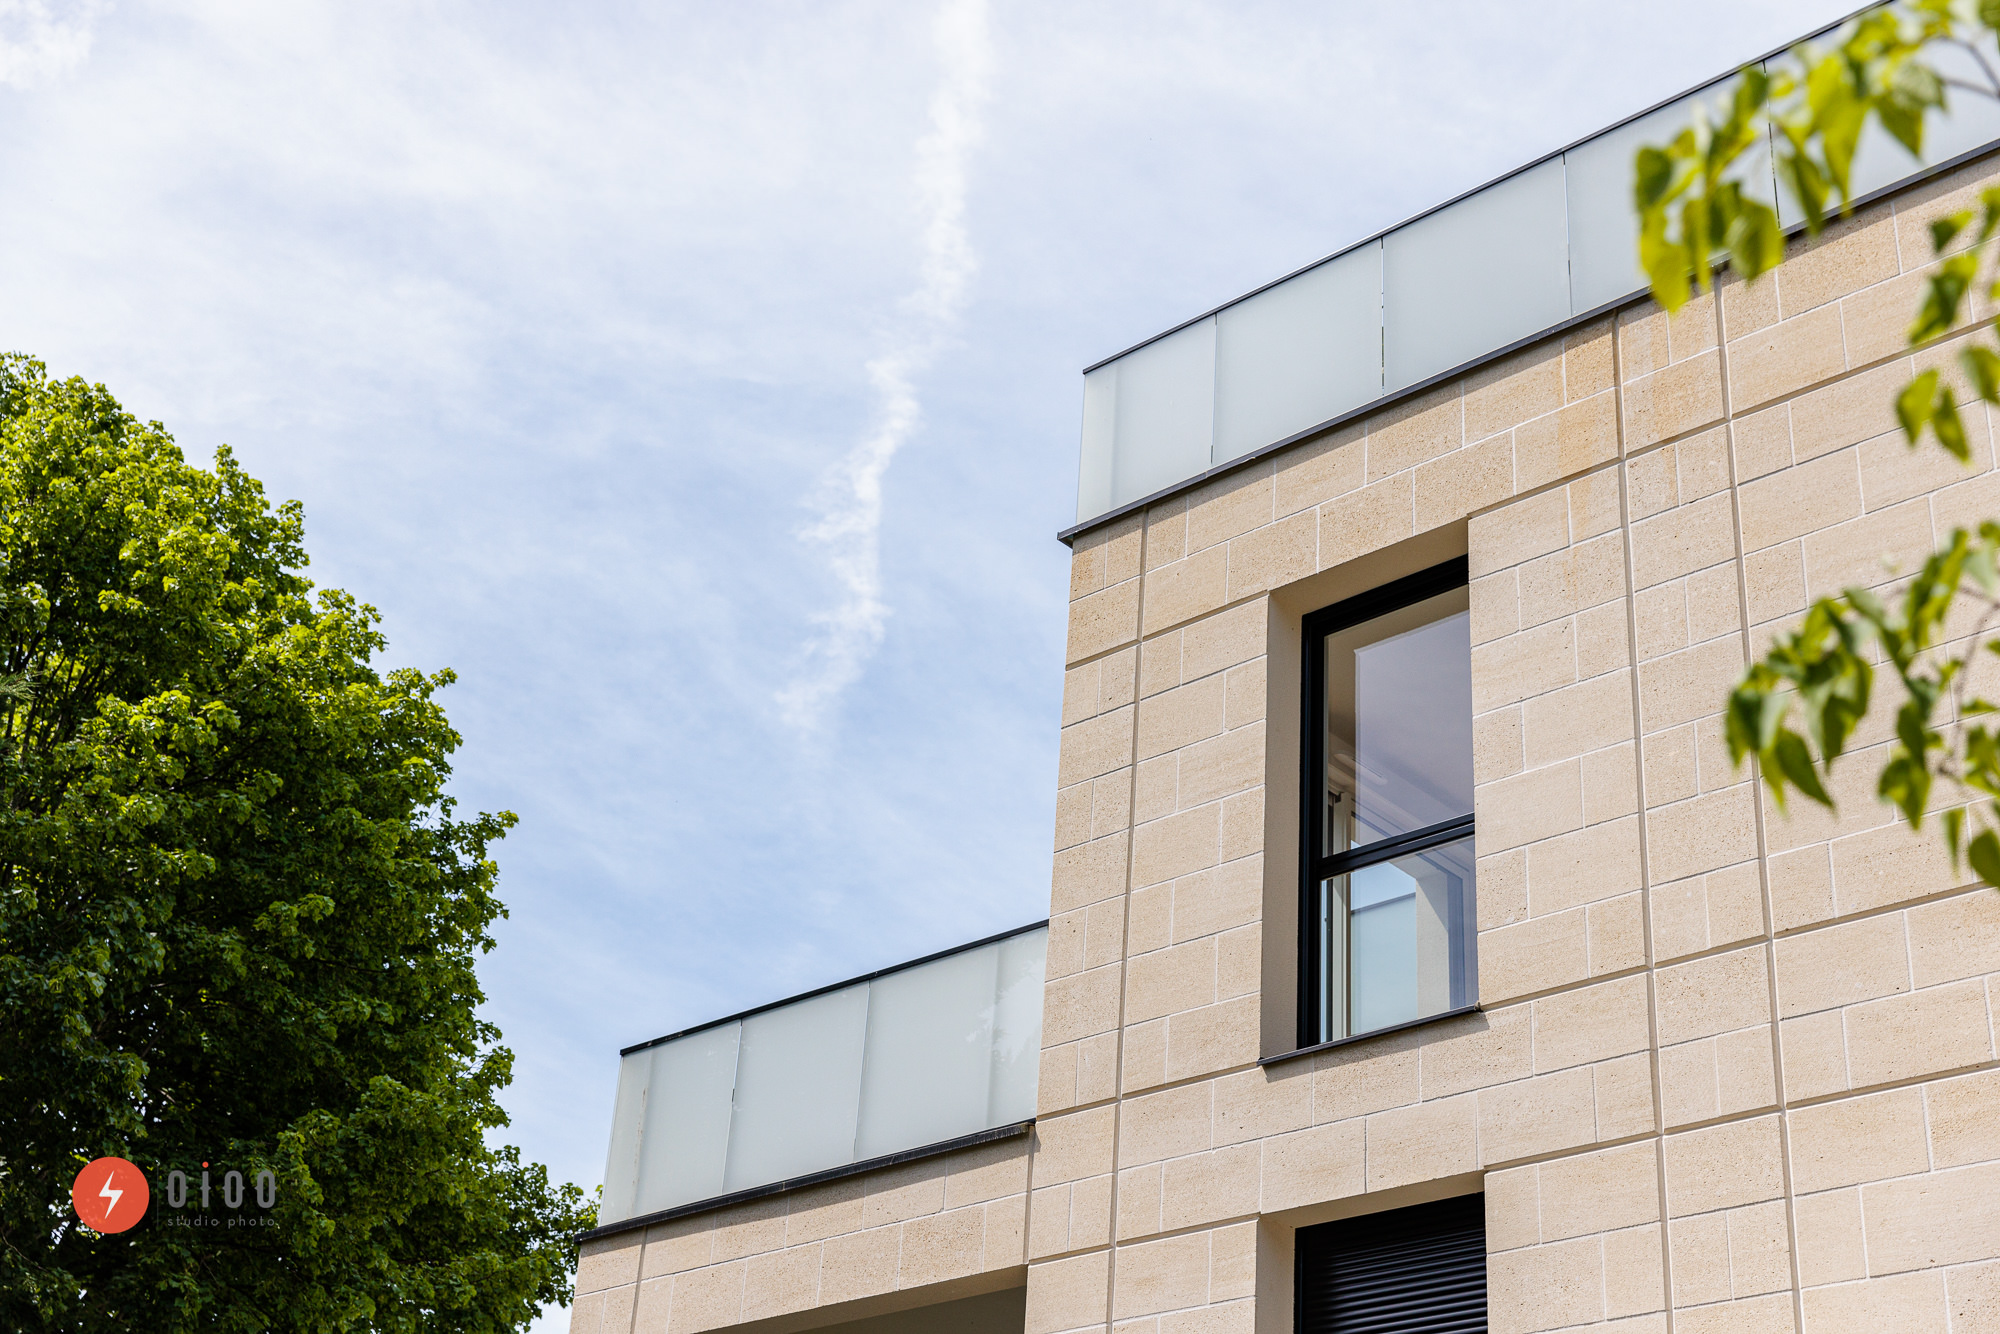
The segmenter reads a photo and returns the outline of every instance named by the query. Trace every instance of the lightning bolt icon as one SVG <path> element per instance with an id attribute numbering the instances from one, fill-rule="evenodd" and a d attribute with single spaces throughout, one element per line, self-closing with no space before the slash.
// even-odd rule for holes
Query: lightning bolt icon
<path id="1" fill-rule="evenodd" d="M 115 1209 L 124 1191 L 113 1187 L 114 1173 L 108 1173 L 104 1183 L 98 1194 L 101 1198 L 105 1198 L 111 1201 L 105 1211 L 105 1217 L 108 1222 L 110 1215 Z"/>

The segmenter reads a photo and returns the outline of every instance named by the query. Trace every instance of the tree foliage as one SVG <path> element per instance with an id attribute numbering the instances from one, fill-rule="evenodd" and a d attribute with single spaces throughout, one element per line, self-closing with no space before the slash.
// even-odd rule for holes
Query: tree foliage
<path id="1" fill-rule="evenodd" d="M 0 1327 L 24 1331 L 490 1331 L 520 1328 L 543 1302 L 566 1300 L 574 1234 L 591 1220 L 580 1192 L 487 1140 L 506 1122 L 494 1096 L 509 1080 L 511 1056 L 479 1018 L 474 964 L 499 913 L 489 849 L 512 815 L 459 816 L 445 790 L 457 738 L 435 696 L 452 674 L 374 670 L 383 642 L 373 608 L 308 583 L 299 506 L 273 506 L 225 448 L 210 472 L 188 464 L 162 426 L 137 422 L 99 385 L 49 379 L 40 364 L 14 355 L 0 362 L 0 1023 Z M 162 1225 L 163 1174 L 205 1162 L 277 1177 L 270 1227 L 197 1231 Z M 66 1196 L 79 1166 L 100 1154 L 132 1159 L 152 1178 L 156 1215 L 132 1231 L 103 1237 L 77 1226 Z"/>
<path id="2" fill-rule="evenodd" d="M 1727 742 L 1738 765 L 1752 755 L 1779 804 L 1793 788 L 1829 808 L 1835 803 L 1826 781 L 1870 709 L 1877 669 L 1891 668 L 1903 692 L 1876 791 L 1916 830 L 1935 812 L 1955 864 L 1963 854 L 1983 882 L 2000 888 L 2000 710 L 1975 687 L 1996 675 L 2000 625 L 2000 522 L 1951 532 L 1950 537 L 1886 597 L 1860 586 L 1814 601 L 1798 628 L 1779 635 L 1733 690 L 1726 713 Z M 1635 203 L 1641 223 L 1640 258 L 1656 298 L 1671 312 L 1714 282 L 1714 265 L 1724 257 L 1738 275 L 1752 282 L 1782 262 L 1786 243 L 1776 212 L 1746 180 L 1768 141 L 1775 151 L 1775 177 L 1797 202 L 1810 236 L 1821 233 L 1832 209 L 1851 212 L 1855 156 L 1871 123 L 1920 158 L 1927 119 L 1961 96 L 2000 100 L 1994 36 L 2000 33 L 2000 0 L 1907 0 L 1869 11 L 1843 27 L 1831 47 L 1800 46 L 1768 68 L 1746 67 L 1719 106 L 1697 106 L 1693 123 L 1666 145 L 1642 147 L 1635 162 Z M 1963 464 L 1971 458 L 1960 393 L 2000 406 L 2000 356 L 1992 340 L 1994 303 L 2000 300 L 2000 186 L 1983 192 L 1978 208 L 1939 218 L 1928 229 L 1934 257 L 1907 339 L 1917 349 L 1951 338 L 1959 375 L 1925 368 L 1897 394 L 1894 411 L 1912 449 L 1927 436 Z M 1935 58 L 1951 48 L 1977 79 L 1941 73 Z"/>

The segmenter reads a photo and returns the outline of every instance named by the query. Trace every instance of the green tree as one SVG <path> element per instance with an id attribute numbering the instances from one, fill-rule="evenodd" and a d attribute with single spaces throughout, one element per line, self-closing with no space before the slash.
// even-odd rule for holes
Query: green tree
<path id="1" fill-rule="evenodd" d="M 511 1055 L 474 1011 L 481 998 L 473 966 L 501 909 L 488 850 L 514 816 L 459 817 L 445 789 L 458 740 L 435 697 L 453 676 L 372 668 L 384 644 L 375 610 L 338 591 L 312 592 L 297 503 L 275 507 L 224 449 L 211 472 L 189 465 L 162 426 L 135 421 L 102 386 L 50 379 L 39 362 L 0 357 L 0 1027 L 0 1324 L 21 1331 L 494 1331 L 520 1328 L 542 1303 L 567 1300 L 575 1237 L 594 1217 L 579 1191 L 488 1140 L 506 1121 L 494 1094 L 509 1082 Z M 277 1179 L 270 1227 L 196 1231 L 164 1225 L 164 1173 L 179 1167 L 198 1180 L 202 1161 Z M 67 1198 L 78 1167 L 99 1154 L 133 1159 L 153 1182 L 154 1215 L 132 1231 L 102 1237 L 79 1226 Z"/>
<path id="2" fill-rule="evenodd" d="M 1935 813 L 1955 864 L 1962 854 L 1983 882 L 2000 888 L 2000 707 L 1978 690 L 1995 679 L 2000 627 L 2000 522 L 1991 521 L 1957 530 L 1887 597 L 1860 586 L 1814 601 L 1798 627 L 1779 636 L 1732 692 L 1726 714 L 1727 739 L 1737 764 L 1752 755 L 1780 805 L 1791 788 L 1830 808 L 1835 803 L 1826 781 L 1872 706 L 1876 673 L 1886 664 L 1901 687 L 1890 745 L 1875 787 L 1916 831 Z M 1994 35 L 2000 32 L 2000 0 L 1908 0 L 1869 11 L 1843 27 L 1829 47 L 1800 46 L 1767 68 L 1747 67 L 1716 108 L 1697 107 L 1694 122 L 1668 144 L 1641 148 L 1635 162 L 1635 201 L 1641 222 L 1640 256 L 1656 298 L 1671 312 L 1714 283 L 1714 265 L 1723 258 L 1748 283 L 1778 265 L 1786 247 L 1778 216 L 1744 179 L 1771 133 L 1777 178 L 1798 204 L 1813 238 L 1823 230 L 1831 207 L 1851 212 L 1853 162 L 1870 124 L 1920 158 L 1927 119 L 1958 96 L 2000 100 Z M 1971 396 L 2000 406 L 2000 354 L 1992 337 L 1994 301 L 2000 300 L 2000 186 L 1984 191 L 1978 208 L 1938 219 L 1929 226 L 1934 259 L 1907 338 L 1912 348 L 1931 350 L 1931 361 L 1895 398 L 1895 412 L 1912 449 L 1927 436 L 1963 463 L 1971 454 L 1960 406 Z M 1955 49 L 1972 78 L 1941 73 L 1936 57 Z"/>

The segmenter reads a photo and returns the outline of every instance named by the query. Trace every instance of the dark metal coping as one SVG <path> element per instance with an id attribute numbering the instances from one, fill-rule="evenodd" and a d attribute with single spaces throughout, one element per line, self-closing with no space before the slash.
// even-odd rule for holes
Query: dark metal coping
<path id="1" fill-rule="evenodd" d="M 1070 546 L 1077 536 L 1141 510 L 1160 501 L 1263 460 L 1280 451 L 1396 405 L 1529 346 L 1650 298 L 1650 289 L 1639 289 L 1403 388 L 1382 395 L 1344 413 L 1058 531 L 1056 539 Z M 1727 74 L 1665 100 L 1318 261 L 1305 266 L 1085 368 L 1084 375 L 1352 251 L 1384 239 L 1390 233 L 1543 164 L 1595 138 L 1618 129 L 1732 76 Z M 2000 142 L 1994 141 L 1920 170 L 1850 201 L 1853 211 L 1912 188 L 1993 152 Z M 1808 42 L 1881 5 L 1870 4 L 1799 39 Z M 1788 240 L 1806 232 L 1803 220 L 1783 229 Z M 1784 53 L 1788 46 L 1744 62 L 1746 66 Z M 1726 268 L 1726 259 L 1715 267 Z"/>
<path id="2" fill-rule="evenodd" d="M 668 1208 L 605 1225 L 577 1234 L 579 1243 L 757 1199 L 764 1198 L 887 1167 L 899 1165 L 1025 1135 L 1035 1126 L 1034 1117 L 1008 1125 L 989 1129 L 933 1144 L 861 1161 L 786 1180 Z"/>
<path id="3" fill-rule="evenodd" d="M 754 1007 L 621 1049 L 621 1057 L 686 1036 L 765 1012 L 903 971 L 1046 927 L 1049 923 L 1047 918 L 915 959 Z"/>
<path id="4" fill-rule="evenodd" d="M 1312 1054 L 1369 1040 L 1465 1015 L 1484 1012 L 1479 1004 L 1474 1003 L 1360 1034 L 1338 1038 L 1258 1059 L 1258 1066 L 1269 1066 Z"/>

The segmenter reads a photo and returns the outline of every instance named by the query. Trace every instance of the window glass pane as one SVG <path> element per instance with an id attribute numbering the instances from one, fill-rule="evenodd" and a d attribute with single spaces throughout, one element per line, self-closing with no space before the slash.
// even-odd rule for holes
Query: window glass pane
<path id="1" fill-rule="evenodd" d="M 1857 197 L 1877 191 L 1925 169 L 2000 139 L 2000 107 L 1990 98 L 1948 89 L 1948 113 L 1934 113 L 1925 119 L 1923 156 L 1920 162 L 1870 117 L 1858 143 L 1850 171 L 1850 195 Z M 1938 43 L 1926 49 L 1924 57 L 1942 76 L 1983 85 L 1988 81 L 1975 56 L 1965 48 Z M 1788 186 L 1780 191 L 1779 215 L 1782 225 L 1793 226 L 1805 219 Z M 1829 216 L 1838 217 L 1838 197 L 1828 200 Z"/>
<path id="2" fill-rule="evenodd" d="M 1326 879 L 1321 889 L 1322 974 L 1322 1035 L 1329 1038 L 1368 1032 L 1472 1004 L 1476 996 L 1473 842 L 1468 838 Z"/>
<path id="3" fill-rule="evenodd" d="M 1325 637 L 1324 849 L 1330 855 L 1472 813 L 1472 745 L 1468 592 L 1462 587 Z"/>

